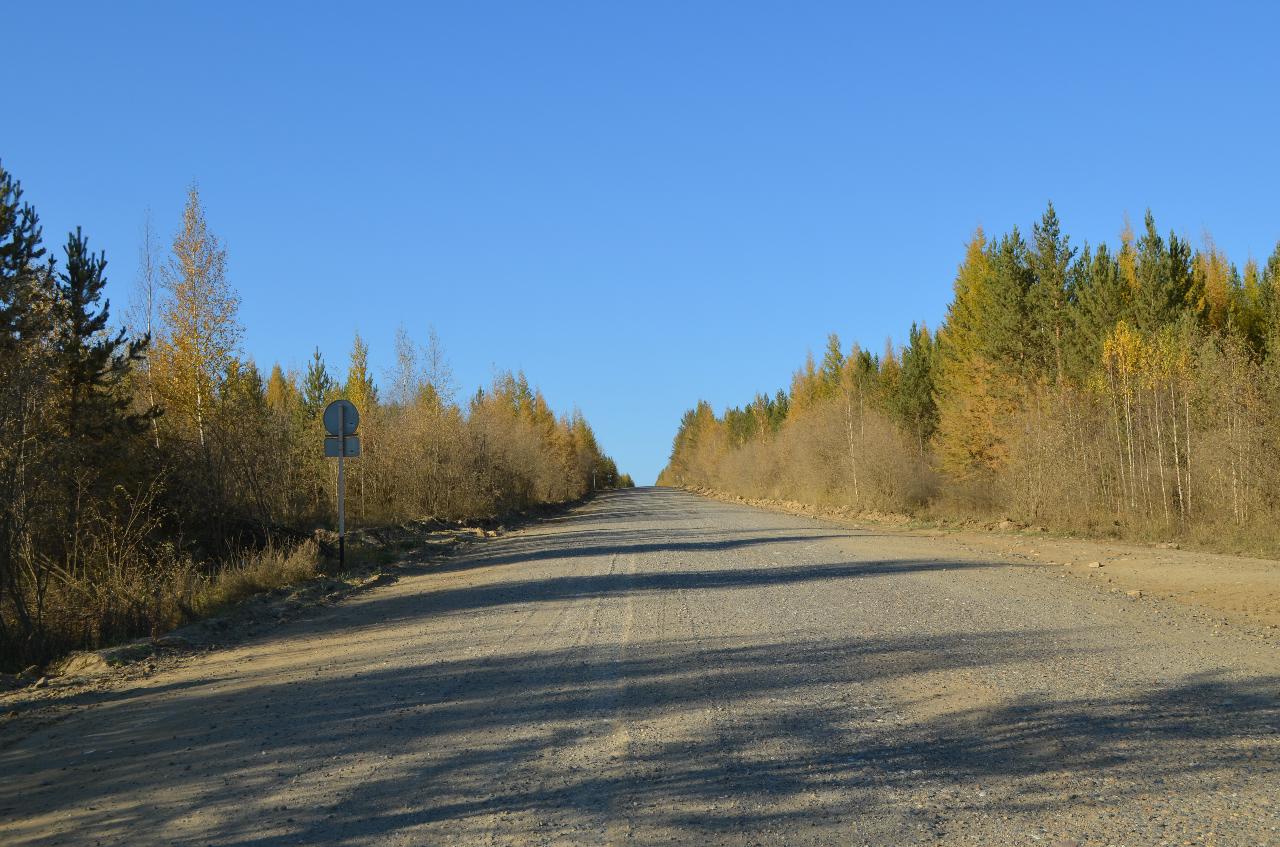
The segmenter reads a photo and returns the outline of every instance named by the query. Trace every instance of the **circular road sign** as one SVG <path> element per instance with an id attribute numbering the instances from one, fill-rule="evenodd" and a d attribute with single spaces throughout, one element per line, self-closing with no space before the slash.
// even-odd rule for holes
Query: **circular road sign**
<path id="1" fill-rule="evenodd" d="M 328 404 L 323 412 L 323 423 L 328 434 L 332 436 L 350 436 L 356 432 L 359 421 L 359 414 L 355 406 L 349 400 L 339 399 Z M 340 417 L 344 431 L 339 432 Z"/>

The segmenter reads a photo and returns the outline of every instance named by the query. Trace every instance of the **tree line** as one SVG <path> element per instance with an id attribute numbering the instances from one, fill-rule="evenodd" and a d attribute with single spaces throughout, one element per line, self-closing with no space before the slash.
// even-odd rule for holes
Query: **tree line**
<path id="1" fill-rule="evenodd" d="M 162 250 L 148 221 L 141 246 L 139 278 L 125 327 L 117 326 L 104 293 L 107 263 L 77 228 L 56 257 L 44 246 L 38 215 L 14 177 L 0 166 L 0 669 L 17 669 L 73 649 L 163 630 L 197 614 L 207 586 L 266 550 L 280 562 L 317 527 L 333 525 L 336 469 L 323 458 L 320 410 L 334 398 L 347 397 L 360 409 L 363 454 L 348 474 L 348 520 L 356 526 L 429 518 L 455 522 L 498 516 L 531 506 L 572 501 L 596 489 L 631 484 L 603 451 L 581 413 L 557 414 L 522 374 L 500 373 L 491 386 L 461 401 L 434 331 L 422 345 L 402 329 L 395 340 L 396 365 L 385 388 L 374 381 L 365 340 L 354 337 L 344 379 L 332 373 L 317 348 L 302 374 L 275 365 L 266 376 L 241 352 L 240 298 L 227 276 L 225 247 L 209 227 L 196 187 L 190 189 L 175 235 Z"/>
<path id="2" fill-rule="evenodd" d="M 1161 234 L 1150 211 L 1136 234 L 1126 222 L 1117 244 L 1072 245 L 1051 203 L 1027 237 L 1017 229 L 993 239 L 979 229 L 969 242 L 955 278 L 954 295 L 938 331 L 913 325 L 903 346 L 889 345 L 878 355 L 854 345 L 847 353 L 833 334 L 819 363 L 810 356 L 787 390 L 717 414 L 703 401 L 682 418 L 661 483 L 717 489 L 745 496 L 973 519 L 999 517 L 1093 534 L 1175 537 L 1273 551 L 1280 548 L 1280 462 L 1280 243 L 1265 263 L 1233 264 L 1207 234 L 1198 248 L 1175 233 Z"/>

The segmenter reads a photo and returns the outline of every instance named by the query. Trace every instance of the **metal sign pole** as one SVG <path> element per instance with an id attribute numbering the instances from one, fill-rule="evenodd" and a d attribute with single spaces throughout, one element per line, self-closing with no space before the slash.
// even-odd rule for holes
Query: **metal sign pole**
<path id="1" fill-rule="evenodd" d="M 345 406 L 340 405 L 339 413 L 338 491 L 337 496 L 340 570 L 345 570 L 345 489 L 344 456 L 346 449 Z"/>
<path id="2" fill-rule="evenodd" d="M 337 399 L 327 405 L 322 414 L 322 421 L 327 434 L 324 440 L 324 456 L 338 459 L 337 501 L 340 568 L 345 569 L 345 458 L 360 456 L 360 437 L 356 434 L 359 424 L 359 410 L 347 399 Z"/>

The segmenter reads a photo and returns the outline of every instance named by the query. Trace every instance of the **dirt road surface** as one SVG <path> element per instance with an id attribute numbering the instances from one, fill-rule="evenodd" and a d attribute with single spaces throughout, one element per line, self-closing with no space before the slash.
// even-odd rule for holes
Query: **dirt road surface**
<path id="1" fill-rule="evenodd" d="M 465 553 L 244 643 L 94 694 L 70 716 L 7 741 L 0 751 L 0 843 L 7 845 L 851 844 L 1280 845 L 1280 654 L 1276 643 L 1207 623 L 1176 604 L 1102 593 L 1085 580 L 1059 579 L 1042 566 L 1009 564 L 943 537 L 851 530 L 660 488 L 606 494 L 562 517 L 470 547 Z"/>

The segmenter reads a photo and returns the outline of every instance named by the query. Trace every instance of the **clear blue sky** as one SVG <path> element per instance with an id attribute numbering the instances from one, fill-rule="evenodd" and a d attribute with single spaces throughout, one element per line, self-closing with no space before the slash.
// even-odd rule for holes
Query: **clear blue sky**
<path id="1" fill-rule="evenodd" d="M 120 315 L 135 276 L 140 228 L 148 206 L 163 237 L 175 230 L 187 184 L 199 182 L 212 226 L 228 245 L 230 278 L 242 295 L 245 351 L 261 364 L 303 365 L 315 343 L 343 373 L 353 331 L 369 339 L 375 365 L 386 368 L 398 323 L 422 338 L 434 323 L 466 391 L 488 381 L 495 368 L 524 369 L 558 409 L 579 405 L 622 468 L 650 483 L 665 461 L 680 413 L 702 396 L 719 408 L 777 388 L 830 331 L 877 349 L 915 320 L 938 323 L 965 240 L 978 223 L 993 232 L 1031 223 L 1051 198 L 1076 239 L 1113 239 L 1127 210 L 1137 220 L 1149 205 L 1161 226 L 1197 238 L 1206 227 L 1235 260 L 1267 256 L 1280 234 L 1280 19 L 1272 3 L 981 4 L 727 3 L 24 3 L 4 8 L 7 107 L 0 116 L 0 160 L 22 180 L 55 245 L 78 223 L 109 256 L 113 304 Z"/>

